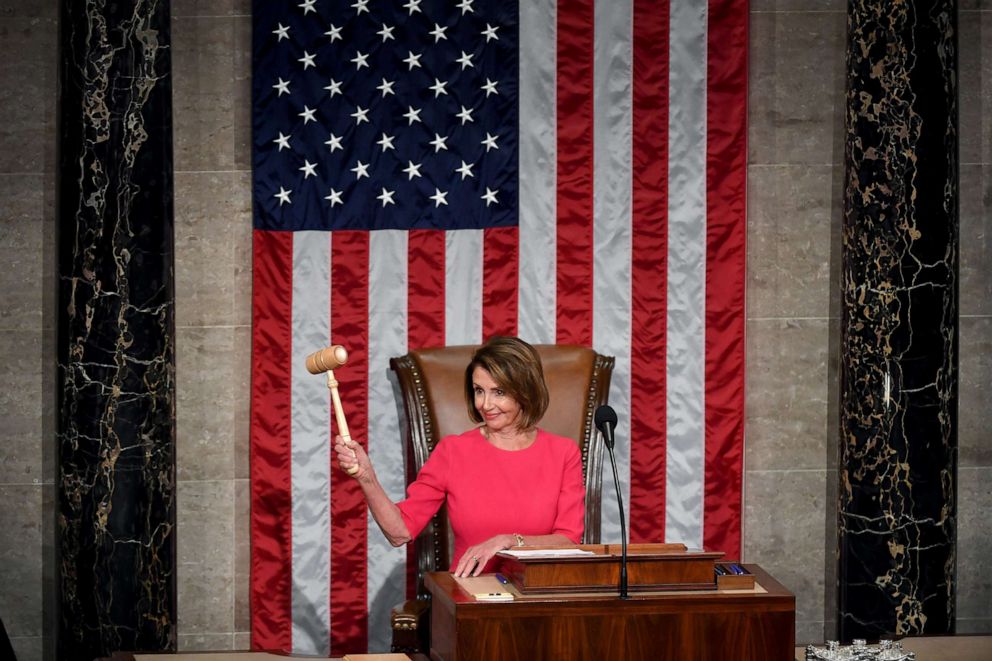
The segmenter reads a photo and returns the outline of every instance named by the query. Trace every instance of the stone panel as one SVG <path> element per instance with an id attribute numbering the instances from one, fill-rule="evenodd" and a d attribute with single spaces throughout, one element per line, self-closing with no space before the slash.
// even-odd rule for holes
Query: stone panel
<path id="1" fill-rule="evenodd" d="M 750 166 L 748 172 L 748 256 L 747 306 L 749 318 L 776 317 L 828 317 L 831 309 L 831 285 L 839 276 L 839 259 L 831 260 L 832 252 L 839 252 L 839 227 L 842 214 L 839 179 L 842 174 L 840 166 Z"/>
<path id="2" fill-rule="evenodd" d="M 827 540 L 827 531 L 833 531 L 833 490 L 829 480 L 836 480 L 836 472 L 821 470 L 781 470 L 763 471 L 747 470 L 747 492 L 744 517 L 744 560 L 758 564 L 796 595 L 797 644 L 804 642 L 799 636 L 811 636 L 818 631 L 822 632 L 826 586 L 832 586 L 834 555 L 824 550 L 834 542 Z"/>
<path id="3" fill-rule="evenodd" d="M 4 86 L 0 99 L 0 173 L 35 173 L 54 170 L 55 142 L 53 138 L 55 123 L 54 113 L 57 85 L 56 37 L 58 32 L 55 18 L 0 18 L 0 80 Z"/>
<path id="4" fill-rule="evenodd" d="M 43 284 L 48 284 L 43 277 L 44 251 L 52 246 L 45 243 L 46 234 L 45 229 L 46 218 L 51 219 L 52 208 L 46 207 L 44 185 L 46 180 L 43 174 L 18 174 L 14 175 L 0 175 L 0 200 L 4 201 L 0 209 L 0 264 L 5 265 L 0 271 L 0 329 L 15 329 L 24 330 L 41 328 L 43 324 Z"/>
<path id="5" fill-rule="evenodd" d="M 250 103 L 251 17 L 205 16 L 207 17 L 173 18 L 174 123 L 175 162 L 177 171 L 211 171 L 248 170 L 250 166 Z"/>
<path id="6" fill-rule="evenodd" d="M 958 514 L 959 520 L 957 569 L 958 589 L 956 603 L 958 622 L 970 633 L 992 633 L 992 621 L 989 610 L 992 603 L 992 555 L 988 553 L 989 543 L 992 538 L 992 517 L 988 516 L 992 508 L 992 465 L 978 468 L 958 468 Z"/>
<path id="7" fill-rule="evenodd" d="M 992 467 L 992 422 L 989 417 L 992 410 L 992 317 L 960 318 L 959 335 L 962 359 L 959 365 L 959 470 L 963 467 Z"/>
<path id="8" fill-rule="evenodd" d="M 32 638 L 44 635 L 43 626 L 43 530 L 42 485 L 0 485 L 0 528 L 5 538 L 17 542 L 0 545 L 0 587 L 0 611 L 8 635 L 13 638 L 27 637 Z M 24 641 L 24 646 L 33 646 L 34 642 Z"/>
<path id="9" fill-rule="evenodd" d="M 178 519 L 177 523 L 178 561 L 177 587 L 178 591 L 178 629 L 180 637 L 233 632 L 234 610 L 234 480 L 217 481 L 182 481 L 178 483 Z"/>
<path id="10" fill-rule="evenodd" d="M 237 447 L 242 441 L 237 438 L 239 431 L 245 434 L 249 412 L 249 399 L 246 395 L 250 370 L 249 345 L 240 345 L 235 341 L 236 329 L 228 327 L 188 327 L 177 330 L 177 382 L 179 386 L 177 404 L 177 475 L 179 480 L 228 480 L 234 478 Z"/>
<path id="11" fill-rule="evenodd" d="M 246 172 L 213 172 L 209 173 L 176 173 L 176 326 L 249 326 L 251 319 L 251 263 L 252 229 L 250 191 L 250 174 Z M 243 358 L 247 363 L 246 346 Z"/>
<path id="12" fill-rule="evenodd" d="M 960 259 L 959 282 L 960 312 L 962 316 L 992 315 L 992 164 L 961 164 L 960 169 Z"/>
<path id="13" fill-rule="evenodd" d="M 747 350 L 748 354 L 746 430 L 747 436 L 745 463 L 749 470 L 824 469 L 833 456 L 831 440 L 836 438 L 836 421 L 828 416 L 831 394 L 830 368 L 829 335 L 831 322 L 826 319 L 750 319 L 747 325 Z"/>
<path id="14" fill-rule="evenodd" d="M 234 482 L 235 498 L 235 532 L 234 541 L 235 607 L 234 630 L 238 632 L 247 632 L 251 631 L 250 606 L 250 562 L 251 558 L 250 539 L 250 484 L 248 480 L 240 479 Z"/>
<path id="15" fill-rule="evenodd" d="M 843 56 L 846 19 L 844 12 L 783 12 L 779 13 L 752 13 L 750 22 L 749 119 L 749 164 L 774 164 L 793 163 L 826 164 L 843 162 L 844 61 Z"/>
<path id="16" fill-rule="evenodd" d="M 0 413 L 3 419 L 0 430 L 0 484 L 38 484 L 46 480 L 51 482 L 53 477 L 44 475 L 42 402 L 46 400 L 42 389 L 43 352 L 41 333 L 26 331 L 0 331 L 0 354 L 3 358 L 3 367 L 0 371 Z"/>

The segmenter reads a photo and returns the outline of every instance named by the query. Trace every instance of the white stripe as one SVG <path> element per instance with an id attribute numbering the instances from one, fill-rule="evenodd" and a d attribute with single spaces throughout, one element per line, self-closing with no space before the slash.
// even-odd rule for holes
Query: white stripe
<path id="1" fill-rule="evenodd" d="M 330 494 L 329 447 L 330 413 L 329 396 L 325 377 L 310 374 L 305 368 L 305 356 L 329 344 L 330 334 L 329 300 L 330 296 L 330 234 L 322 232 L 296 232 L 293 239 L 291 406 L 292 411 L 291 436 L 292 557 L 291 578 L 292 645 L 294 654 L 329 655 Z"/>
<path id="2" fill-rule="evenodd" d="M 667 331 L 667 405 L 666 540 L 701 549 L 703 539 L 704 412 L 704 388 L 706 228 L 706 49 L 707 0 L 680 0 L 671 2 L 669 45 L 670 55 L 669 106 L 668 279 Z"/>
<path id="3" fill-rule="evenodd" d="M 482 340 L 482 287 L 484 230 L 460 230 L 446 232 L 445 260 L 445 345 L 479 344 Z"/>
<path id="4" fill-rule="evenodd" d="M 555 96 L 556 92 L 556 13 L 554 0 L 534 0 L 520 4 L 519 39 L 520 43 L 519 92 L 519 261 L 518 334 L 531 343 L 554 343 L 556 336 L 556 168 L 557 161 Z"/>
<path id="5" fill-rule="evenodd" d="M 369 455 L 381 485 L 394 503 L 404 497 L 404 450 L 397 405 L 401 401 L 398 394 L 394 397 L 394 379 L 389 368 L 389 358 L 407 353 L 407 264 L 408 234 L 405 230 L 371 231 L 370 242 L 368 379 Z M 386 539 L 369 513 L 367 546 L 369 635 L 368 652 L 388 652 L 391 640 L 390 609 L 405 599 L 405 547 L 394 548 Z"/>
<path id="6" fill-rule="evenodd" d="M 632 24 L 632 0 L 597 0 L 595 8 L 594 111 L 594 234 L 593 337 L 594 347 L 601 353 L 615 356 L 616 362 L 610 394 L 610 403 L 620 416 L 615 451 L 625 510 L 630 511 L 629 475 L 630 471 L 630 437 L 629 433 L 631 317 L 631 222 Z M 602 517 L 602 538 L 603 542 L 620 541 L 617 500 L 608 455 L 603 462 Z"/>

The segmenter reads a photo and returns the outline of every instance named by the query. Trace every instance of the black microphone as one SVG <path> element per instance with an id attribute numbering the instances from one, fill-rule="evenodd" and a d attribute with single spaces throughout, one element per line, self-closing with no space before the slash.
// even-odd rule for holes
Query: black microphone
<path id="1" fill-rule="evenodd" d="M 602 433 L 607 447 L 612 450 L 615 443 L 615 439 L 614 434 L 618 419 L 617 415 L 614 409 L 608 405 L 601 405 L 595 412 L 594 419 L 596 428 Z"/>
<path id="2" fill-rule="evenodd" d="M 618 419 L 616 412 L 608 405 L 601 405 L 595 412 L 594 417 L 595 425 L 602 435 L 609 452 L 613 472 L 620 517 L 621 537 L 621 563 L 619 585 L 620 599 L 628 599 L 627 552 L 627 545 L 624 510 L 620 484 L 614 452 L 615 438 L 614 434 Z"/>

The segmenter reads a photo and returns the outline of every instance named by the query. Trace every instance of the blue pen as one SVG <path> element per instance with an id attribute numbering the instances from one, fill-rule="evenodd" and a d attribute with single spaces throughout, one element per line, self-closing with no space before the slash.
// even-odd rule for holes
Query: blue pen
<path id="1" fill-rule="evenodd" d="M 496 579 L 502 584 L 508 584 L 508 581 L 502 574 L 498 573 L 496 574 L 495 575 Z"/>
<path id="2" fill-rule="evenodd" d="M 741 566 L 736 563 L 731 563 L 730 567 L 734 574 L 741 575 L 745 574 L 746 572 Z"/>

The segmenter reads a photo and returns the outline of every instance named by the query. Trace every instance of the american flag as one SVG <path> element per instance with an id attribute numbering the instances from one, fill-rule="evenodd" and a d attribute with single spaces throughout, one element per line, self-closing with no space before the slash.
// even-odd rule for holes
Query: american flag
<path id="1" fill-rule="evenodd" d="M 617 358 L 610 403 L 628 420 L 618 431 L 618 454 L 632 541 L 677 541 L 739 557 L 741 540 L 747 3 L 730 0 L 527 0 L 306 0 L 287 4 L 256 1 L 253 7 L 253 138 L 254 256 L 251 443 L 252 647 L 316 654 L 387 650 L 390 608 L 406 597 L 405 549 L 392 549 L 372 523 L 355 483 L 330 463 L 331 415 L 326 382 L 303 369 L 305 355 L 332 342 L 346 345 L 351 357 L 336 373 L 353 437 L 366 444 L 383 486 L 396 501 L 404 497 L 402 432 L 387 360 L 411 347 L 477 343 L 494 334 L 516 334 L 533 343 L 580 343 Z M 604 487 L 603 541 L 619 539 L 615 497 Z"/>

